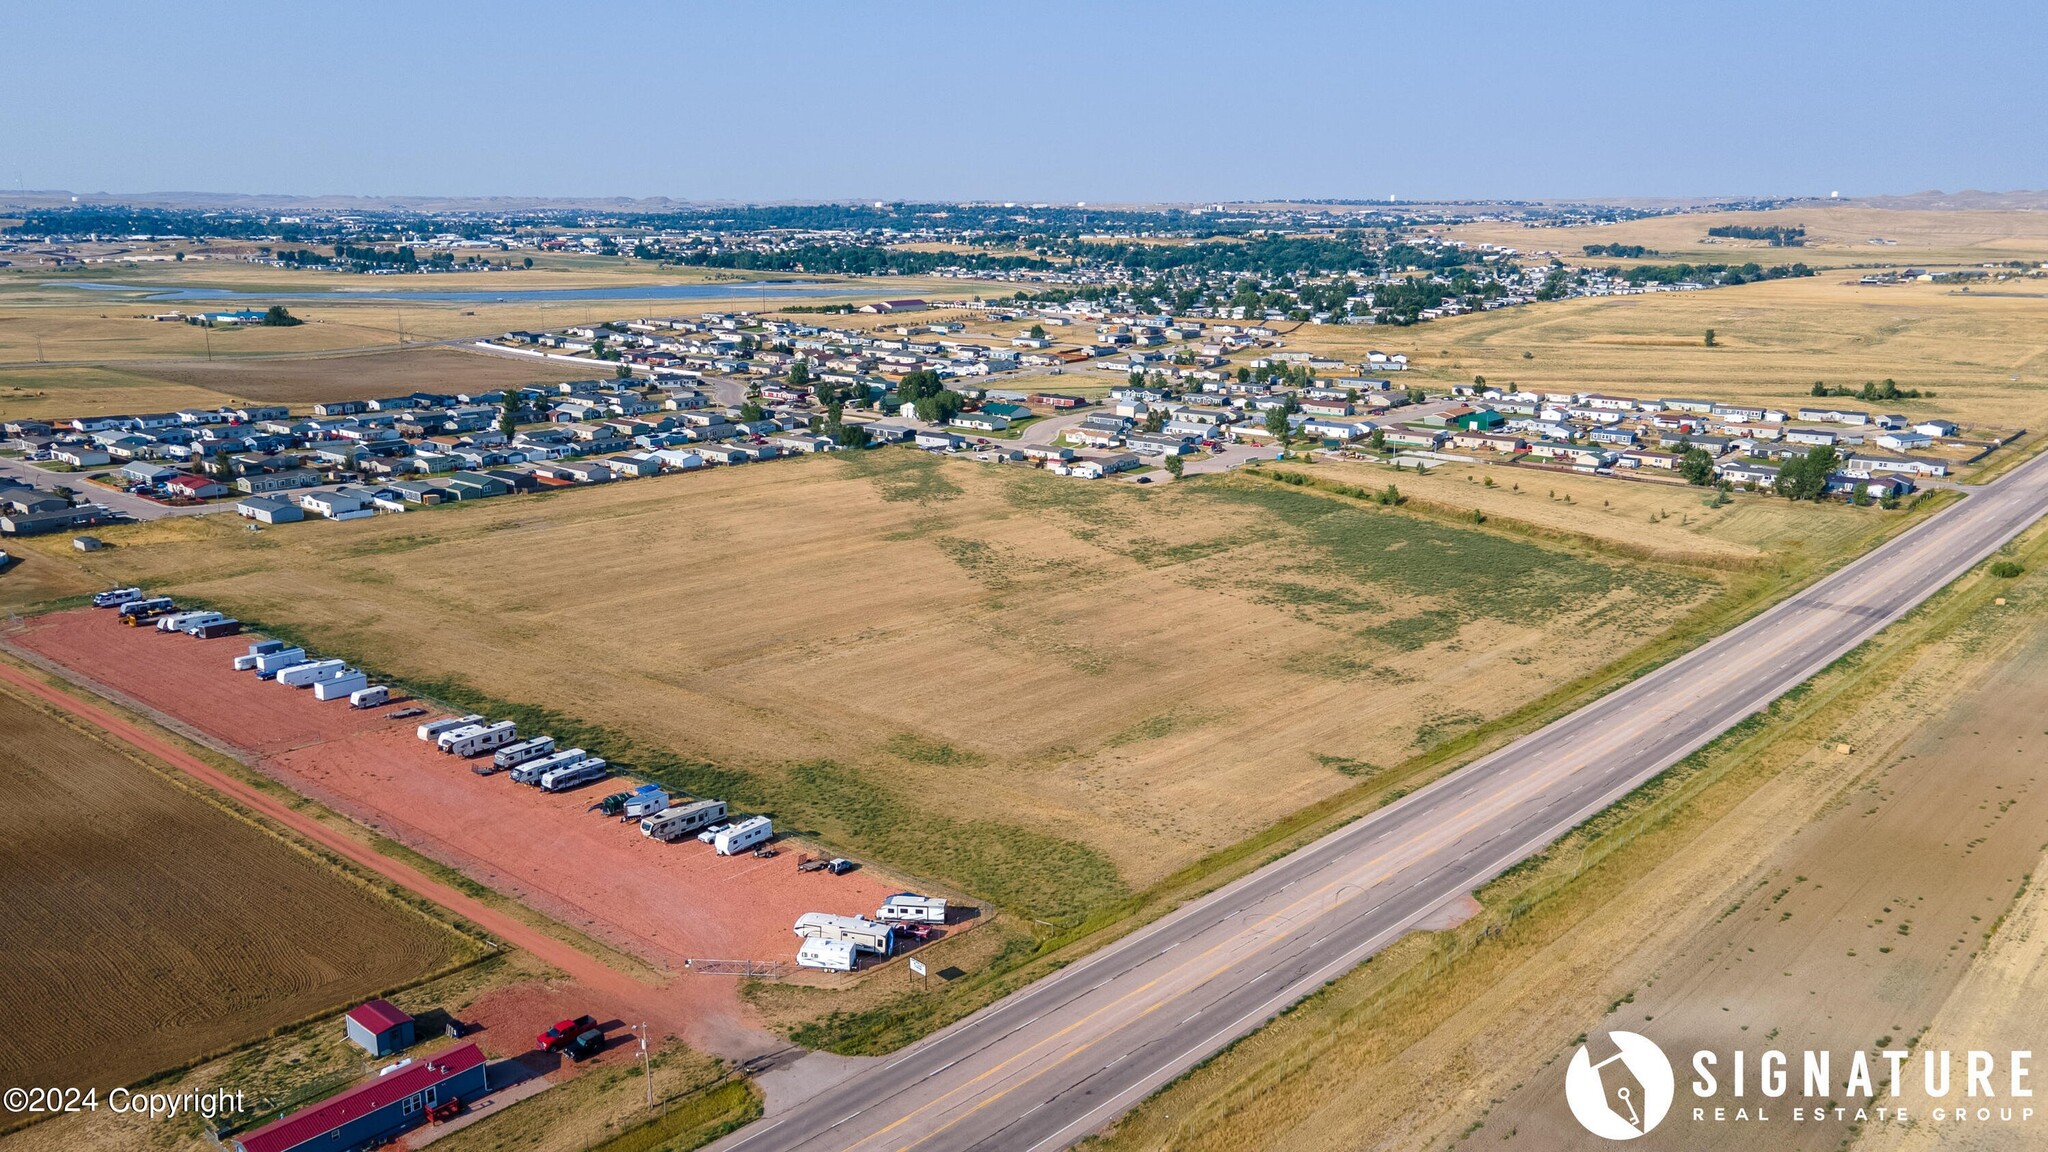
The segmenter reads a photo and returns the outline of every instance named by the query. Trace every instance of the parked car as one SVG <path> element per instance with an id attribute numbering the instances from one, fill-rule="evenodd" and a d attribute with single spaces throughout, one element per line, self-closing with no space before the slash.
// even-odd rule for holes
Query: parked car
<path id="1" fill-rule="evenodd" d="M 596 1028 L 596 1020 L 588 1014 L 572 1019 L 563 1019 L 536 1036 L 536 1047 L 542 1051 L 559 1051 L 574 1043 L 583 1033 Z"/>
<path id="2" fill-rule="evenodd" d="M 605 1035 L 600 1029 L 593 1027 L 578 1034 L 566 1045 L 566 1051 L 573 1062 L 579 1062 L 588 1057 L 596 1055 L 602 1051 L 605 1043 Z"/>
<path id="3" fill-rule="evenodd" d="M 836 876 L 853 870 L 857 865 L 853 862 L 844 858 L 833 858 L 826 865 L 827 870 Z"/>

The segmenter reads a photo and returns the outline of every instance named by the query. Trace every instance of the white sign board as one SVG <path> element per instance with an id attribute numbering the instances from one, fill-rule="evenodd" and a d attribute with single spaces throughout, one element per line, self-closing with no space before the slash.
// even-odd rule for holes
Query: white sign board
<path id="1" fill-rule="evenodd" d="M 925 965 L 920 961 L 913 958 L 908 961 L 908 965 L 911 972 L 915 975 L 922 977 L 927 976 L 927 970 Z"/>

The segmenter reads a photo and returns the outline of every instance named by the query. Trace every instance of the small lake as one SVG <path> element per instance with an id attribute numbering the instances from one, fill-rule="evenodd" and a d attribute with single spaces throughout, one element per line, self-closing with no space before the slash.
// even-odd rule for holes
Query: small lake
<path id="1" fill-rule="evenodd" d="M 228 302 L 301 301 L 316 302 L 529 303 L 722 299 L 739 300 L 767 298 L 796 299 L 873 295 L 875 288 L 796 280 L 616 286 L 605 288 L 552 289 L 505 289 L 472 291 L 341 289 L 264 292 L 200 286 L 169 286 L 73 281 L 44 281 L 43 286 L 132 295 L 147 302 L 213 301 Z"/>

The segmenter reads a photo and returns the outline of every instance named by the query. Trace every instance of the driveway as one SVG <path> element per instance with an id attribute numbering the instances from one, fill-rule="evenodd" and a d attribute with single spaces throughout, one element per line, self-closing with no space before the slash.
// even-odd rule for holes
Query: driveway
<path id="1" fill-rule="evenodd" d="M 60 486 L 69 487 L 86 500 L 138 521 L 154 520 L 174 516 L 203 515 L 232 509 L 231 503 L 178 506 L 169 506 L 115 489 L 88 483 L 83 472 L 61 472 L 42 468 L 23 460 L 0 458 L 0 476 L 10 477 L 37 488 L 48 489 Z"/>

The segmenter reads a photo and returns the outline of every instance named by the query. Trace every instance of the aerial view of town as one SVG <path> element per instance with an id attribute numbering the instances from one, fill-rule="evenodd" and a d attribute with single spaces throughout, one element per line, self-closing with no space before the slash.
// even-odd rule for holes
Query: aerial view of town
<path id="1" fill-rule="evenodd" d="M 2048 872 L 2048 165 L 2048 95 L 2025 68 L 2048 44 L 2048 12 L 2010 3 L 1919 9 L 1328 6 L 691 7 L 638 2 L 253 7 L 9 7 L 17 51 L 1 74 L 0 469 L 0 996 L 0 1152 L 688 1152 L 1372 1152 L 1587 1149 L 1898 1152 L 2048 1147 Z M 1933 87 L 1872 71 L 1910 58 Z"/>

